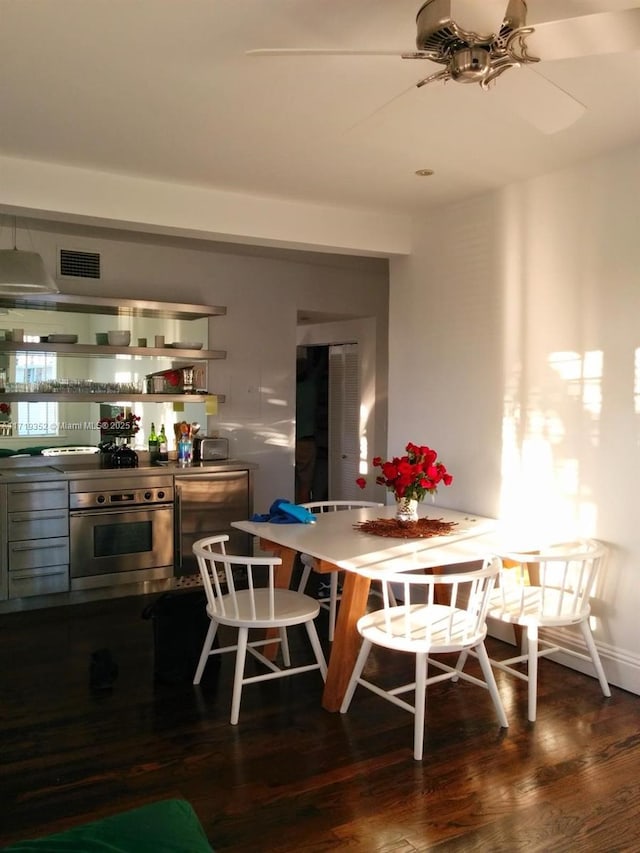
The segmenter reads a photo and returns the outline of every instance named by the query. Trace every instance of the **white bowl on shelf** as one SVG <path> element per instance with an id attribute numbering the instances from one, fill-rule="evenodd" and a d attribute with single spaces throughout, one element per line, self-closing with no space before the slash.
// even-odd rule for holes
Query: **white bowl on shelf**
<path id="1" fill-rule="evenodd" d="M 131 336 L 131 332 L 122 330 L 113 330 L 107 332 L 109 346 L 127 346 L 130 344 Z"/>

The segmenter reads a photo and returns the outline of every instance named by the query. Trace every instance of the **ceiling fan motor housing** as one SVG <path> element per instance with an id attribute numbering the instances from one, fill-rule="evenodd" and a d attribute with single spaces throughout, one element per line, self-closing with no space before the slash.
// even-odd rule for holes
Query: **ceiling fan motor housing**
<path id="1" fill-rule="evenodd" d="M 464 29 L 464 22 L 456 22 L 454 19 L 456 0 L 427 0 L 418 11 L 416 22 L 417 26 L 416 46 L 418 50 L 427 54 L 435 62 L 448 63 L 452 55 L 461 50 L 479 48 L 489 53 L 493 44 L 498 47 L 506 41 L 512 32 L 526 24 L 527 7 L 525 0 L 509 0 L 507 8 L 499 32 L 487 33 L 478 33 Z M 464 66 L 467 61 L 472 60 L 470 70 L 471 78 L 468 82 L 477 82 L 478 69 L 473 63 L 473 57 L 460 58 L 460 65 Z M 476 53 L 475 60 L 481 63 L 482 57 Z"/>
<path id="2" fill-rule="evenodd" d="M 456 51 L 452 56 L 450 62 L 450 68 L 451 78 L 459 82 L 470 83 L 477 83 L 484 79 L 491 68 L 491 59 L 489 51 L 483 47 L 472 47 L 470 48 L 462 48 Z"/>

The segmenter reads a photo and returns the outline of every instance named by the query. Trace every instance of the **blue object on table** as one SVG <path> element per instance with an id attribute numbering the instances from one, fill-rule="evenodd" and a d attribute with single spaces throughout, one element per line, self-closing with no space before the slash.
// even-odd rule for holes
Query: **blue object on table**
<path id="1" fill-rule="evenodd" d="M 288 523 L 315 523 L 316 519 L 314 514 L 304 507 L 292 503 L 285 499 L 277 499 L 271 506 L 267 514 L 256 514 L 252 515 L 250 520 L 255 522 Z"/>

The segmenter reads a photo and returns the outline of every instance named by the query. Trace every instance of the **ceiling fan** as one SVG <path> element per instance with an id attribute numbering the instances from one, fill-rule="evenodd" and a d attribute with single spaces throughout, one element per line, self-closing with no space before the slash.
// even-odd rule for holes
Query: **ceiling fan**
<path id="1" fill-rule="evenodd" d="M 504 3 L 486 2 L 472 4 L 467 0 L 426 0 L 417 12 L 416 50 L 404 51 L 368 49 L 357 50 L 282 48 L 249 50 L 246 54 L 256 56 L 301 55 L 335 55 L 398 56 L 404 59 L 428 60 L 443 67 L 416 82 L 418 88 L 439 81 L 454 81 L 460 83 L 477 83 L 485 91 L 509 69 L 530 66 L 552 60 L 630 51 L 640 48 L 640 8 L 598 13 L 532 25 L 527 25 L 527 4 L 525 0 L 508 0 L 507 8 L 501 18 L 496 19 L 495 7 L 504 8 Z M 545 133 L 555 132 L 576 121 L 585 110 L 584 105 L 543 76 L 538 75 L 538 88 L 546 86 L 556 100 L 553 118 L 541 116 L 539 122 L 532 118 Z M 489 30 L 466 28 L 454 20 L 454 8 L 471 18 L 475 12 L 475 20 Z"/>

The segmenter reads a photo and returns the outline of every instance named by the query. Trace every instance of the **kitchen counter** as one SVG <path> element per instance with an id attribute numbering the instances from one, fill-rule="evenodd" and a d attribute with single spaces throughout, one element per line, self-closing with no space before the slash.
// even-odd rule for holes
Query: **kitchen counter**
<path id="1" fill-rule="evenodd" d="M 5 468 L 0 469 L 0 479 L 2 483 L 8 483 L 26 480 L 44 480 L 61 479 L 61 472 L 52 467 L 53 466 L 38 465 L 24 466 Z"/>
<path id="2" fill-rule="evenodd" d="M 181 476 L 196 476 L 208 473 L 241 470 L 255 470 L 258 466 L 254 463 L 232 459 L 193 463 L 189 466 L 181 466 L 175 461 L 151 464 L 141 460 L 137 468 L 103 468 L 91 457 L 82 461 L 78 459 L 66 460 L 44 466 L 39 458 L 36 465 L 33 459 L 22 460 L 23 464 L 18 464 L 18 460 L 11 465 L 4 466 L 0 463 L 0 481 L 8 484 L 12 482 L 62 479 L 67 480 L 71 479 L 114 478 L 131 477 L 144 473 L 147 478 L 168 473 Z"/>
<path id="3" fill-rule="evenodd" d="M 101 468 L 99 455 L 86 454 L 62 457 L 14 457 L 0 461 L 0 613 L 77 603 L 102 598 L 162 591 L 198 581 L 197 566 L 192 554 L 192 542 L 206 534 L 227 533 L 236 553 L 250 553 L 251 539 L 231 527 L 231 521 L 251 516 L 255 463 L 234 459 L 200 462 L 184 467 L 175 462 L 149 464 L 147 453 L 140 453 L 138 468 Z M 116 532 L 129 526 L 133 532 L 151 530 L 139 547 L 130 548 L 127 536 L 117 539 Z M 113 526 L 113 538 L 95 538 L 94 529 Z M 106 556 L 117 559 L 117 568 L 103 569 Z M 102 553 L 106 542 L 113 542 L 114 553 Z M 150 564 L 135 564 L 144 557 Z M 168 541 L 169 555 L 162 550 Z M 100 552 L 89 553 L 96 546 Z"/>

